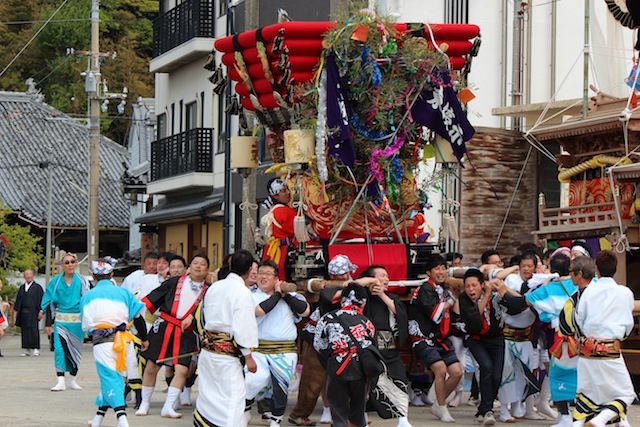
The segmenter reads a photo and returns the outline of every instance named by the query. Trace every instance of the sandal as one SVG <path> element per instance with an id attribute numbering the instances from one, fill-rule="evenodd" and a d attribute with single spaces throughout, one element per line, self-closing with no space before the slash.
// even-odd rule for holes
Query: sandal
<path id="1" fill-rule="evenodd" d="M 316 426 L 316 422 L 312 421 L 308 418 L 298 417 L 300 418 L 292 418 L 290 416 L 288 420 L 290 424 L 297 426 Z"/>

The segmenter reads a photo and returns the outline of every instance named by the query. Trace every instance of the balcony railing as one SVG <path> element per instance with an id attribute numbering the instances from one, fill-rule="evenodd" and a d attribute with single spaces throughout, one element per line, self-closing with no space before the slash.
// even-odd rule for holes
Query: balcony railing
<path id="1" fill-rule="evenodd" d="M 547 208 L 543 193 L 539 197 L 538 211 L 539 221 L 539 229 L 536 234 L 554 233 L 591 232 L 595 230 L 615 227 L 619 226 L 618 218 L 615 207 L 615 202 L 608 202 L 556 208 Z"/>
<path id="2" fill-rule="evenodd" d="M 188 131 L 152 142 L 151 147 L 151 182 L 193 172 L 213 173 L 213 128 L 196 128 Z"/>
<path id="3" fill-rule="evenodd" d="M 199 37 L 214 38 L 214 25 L 215 15 L 213 2 L 210 0 L 187 0 L 164 14 L 155 20 L 153 24 L 153 57 L 155 58 L 184 43 L 194 38 Z"/>

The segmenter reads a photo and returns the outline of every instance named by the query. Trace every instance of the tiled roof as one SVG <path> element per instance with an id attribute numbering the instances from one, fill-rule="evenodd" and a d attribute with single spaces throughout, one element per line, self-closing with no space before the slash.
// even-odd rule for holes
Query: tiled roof
<path id="1" fill-rule="evenodd" d="M 181 196 L 170 200 L 166 199 L 162 203 L 155 206 L 152 210 L 137 217 L 134 221 L 141 224 L 156 224 L 180 219 L 184 220 L 193 218 L 204 217 L 208 216 L 208 211 L 213 209 L 216 214 L 221 207 L 224 198 L 222 191 L 213 190 L 214 192 L 206 196 Z"/>
<path id="2" fill-rule="evenodd" d="M 7 207 L 15 211 L 24 219 L 44 227 L 47 221 L 48 169 L 39 168 L 39 163 L 48 161 L 51 150 L 51 164 L 53 196 L 52 201 L 52 226 L 86 228 L 88 219 L 89 162 L 89 131 L 87 127 L 41 101 L 38 95 L 12 92 L 0 92 L 0 201 Z M 100 148 L 99 227 L 129 228 L 129 210 L 120 188 L 120 179 L 129 162 L 126 149 L 108 138 L 101 137 Z"/>

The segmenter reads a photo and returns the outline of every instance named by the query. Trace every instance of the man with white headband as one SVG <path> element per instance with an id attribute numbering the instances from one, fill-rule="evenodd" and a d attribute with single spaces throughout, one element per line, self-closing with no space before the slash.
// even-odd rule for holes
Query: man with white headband
<path id="1" fill-rule="evenodd" d="M 97 370 L 100 380 L 100 393 L 96 400 L 98 407 L 97 415 L 88 423 L 92 427 L 100 427 L 106 412 L 110 407 L 115 411 L 118 422 L 118 427 L 128 427 L 124 394 L 125 383 L 122 374 L 126 369 L 126 359 L 127 343 L 133 340 L 137 340 L 128 330 L 134 322 L 136 326 L 144 350 L 147 346 L 145 322 L 140 314 L 144 307 L 130 291 L 114 285 L 111 281 L 113 274 L 113 265 L 115 260 L 111 258 L 106 258 L 92 261 L 93 278 L 96 283 L 95 287 L 82 296 L 80 304 L 83 330 L 90 334 L 93 344 L 93 352 Z"/>
<path id="2" fill-rule="evenodd" d="M 294 220 L 297 214 L 296 210 L 289 206 L 291 199 L 291 193 L 285 182 L 278 178 L 269 181 L 267 185 L 269 196 L 267 203 L 269 207 L 269 212 L 261 218 L 261 223 L 269 240 L 263 249 L 263 259 L 270 259 L 277 263 L 279 267 L 279 280 L 285 280 L 285 262 L 290 246 L 298 245 L 295 239 Z"/>

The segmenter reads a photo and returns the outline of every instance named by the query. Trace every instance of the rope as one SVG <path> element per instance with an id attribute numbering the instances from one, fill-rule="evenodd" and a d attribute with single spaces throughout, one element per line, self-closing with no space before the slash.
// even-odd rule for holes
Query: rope
<path id="1" fill-rule="evenodd" d="M 526 166 L 528 162 L 532 152 L 532 146 L 530 146 L 526 157 L 521 170 L 519 176 L 506 212 L 495 243 L 493 249 L 496 250 L 507 220 L 512 206 L 515 199 L 515 196 L 518 189 L 524 173 L 526 169 Z"/>
<path id="2" fill-rule="evenodd" d="M 258 209 L 258 205 L 257 204 L 250 201 L 248 191 L 249 193 L 249 189 L 247 185 L 243 185 L 243 201 L 239 206 L 240 210 L 243 211 L 248 209 L 249 210 L 254 210 L 254 211 Z"/>

